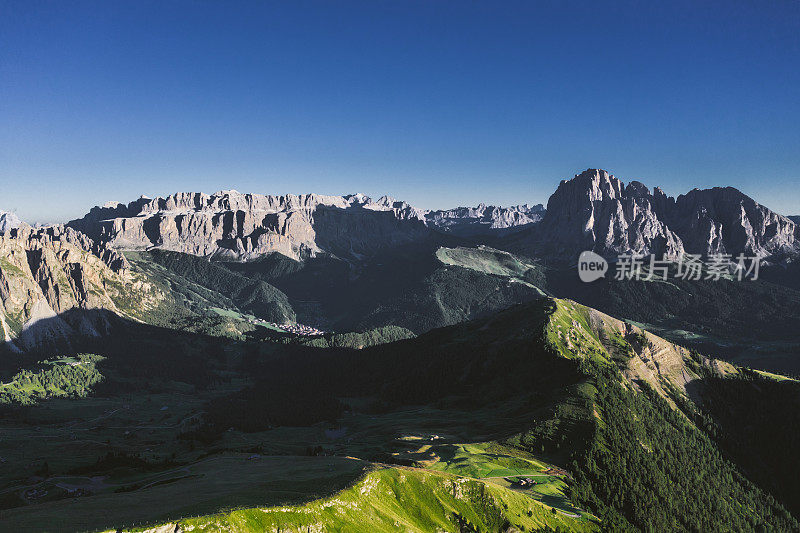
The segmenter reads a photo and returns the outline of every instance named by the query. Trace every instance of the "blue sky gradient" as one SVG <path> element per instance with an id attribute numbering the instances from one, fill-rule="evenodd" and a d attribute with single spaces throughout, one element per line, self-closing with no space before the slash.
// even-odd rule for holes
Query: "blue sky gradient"
<path id="1" fill-rule="evenodd" d="M 635 178 L 675 196 L 694 187 L 733 185 L 779 213 L 800 214 L 800 3 L 786 0 L 767 2 L 450 2 L 438 1 L 146 2 L 49 2 L 0 0 L 0 209 L 13 210 L 30 222 L 62 221 L 80 216 L 95 204 L 187 191 L 237 190 L 262 193 L 389 194 L 423 208 L 444 208 L 458 205 L 544 203 L 561 180 L 589 167 L 606 169 L 627 182 Z"/>

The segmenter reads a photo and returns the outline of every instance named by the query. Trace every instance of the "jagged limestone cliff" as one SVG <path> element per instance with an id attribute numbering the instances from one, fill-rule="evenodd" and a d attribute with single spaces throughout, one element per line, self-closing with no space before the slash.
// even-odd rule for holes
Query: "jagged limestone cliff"
<path id="1" fill-rule="evenodd" d="M 145 249 L 156 248 L 221 259 L 251 260 L 273 251 L 297 259 L 323 251 L 351 259 L 368 255 L 378 250 L 423 239 L 438 231 L 467 236 L 521 227 L 537 222 L 545 211 L 542 206 L 517 206 L 505 208 L 481 205 L 477 207 L 434 211 L 424 211 L 387 196 L 374 200 L 363 195 L 329 196 L 312 194 L 275 196 L 222 191 L 211 195 L 200 193 L 177 193 L 165 198 L 142 198 L 126 205 L 114 202 L 92 209 L 84 218 L 68 223 L 97 241 L 119 249 Z"/>
<path id="2" fill-rule="evenodd" d="M 604 170 L 589 169 L 568 180 L 563 180 L 550 198 L 542 222 L 533 227 L 524 246 L 537 255 L 575 260 L 582 250 L 591 250 L 608 257 L 629 253 L 645 255 L 714 254 L 744 254 L 777 260 L 800 255 L 800 228 L 795 222 L 764 207 L 734 188 L 695 189 L 677 199 L 669 197 L 657 186 L 653 191 L 639 181 L 632 181 L 627 185 Z"/>
<path id="3" fill-rule="evenodd" d="M 375 201 L 362 195 L 341 196 L 305 195 L 268 196 L 257 194 L 243 194 L 236 191 L 223 191 L 212 195 L 200 193 L 179 193 L 163 198 L 149 199 L 144 197 L 127 205 L 114 203 L 94 208 L 84 218 L 70 222 L 69 226 L 81 231 L 97 241 L 119 249 L 139 249 L 158 248 L 209 257 L 246 260 L 273 252 L 296 258 L 324 251 L 345 256 L 358 256 L 382 247 L 406 243 L 425 236 L 427 232 L 422 213 L 404 203 L 385 197 Z"/>
<path id="4" fill-rule="evenodd" d="M 58 226 L 36 229 L 22 226 L 0 235 L 0 324 L 6 346 L 13 350 L 30 349 L 64 341 L 75 335 L 99 336 L 110 328 L 108 312 L 123 316 L 134 316 L 139 309 L 147 308 L 149 287 L 130 273 L 123 255 L 97 244 L 75 230 Z"/>

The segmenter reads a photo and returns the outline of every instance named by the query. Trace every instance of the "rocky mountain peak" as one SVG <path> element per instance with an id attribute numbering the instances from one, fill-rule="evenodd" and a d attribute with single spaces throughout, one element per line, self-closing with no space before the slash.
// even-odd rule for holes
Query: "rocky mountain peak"
<path id="1" fill-rule="evenodd" d="M 568 180 L 563 180 L 548 202 L 547 212 L 537 233 L 538 243 L 544 254 L 565 258 L 575 256 L 583 250 L 592 250 L 605 256 L 613 256 L 625 253 L 649 254 L 675 254 L 684 251 L 680 239 L 659 219 L 653 206 L 654 198 L 642 183 L 633 181 L 626 188 L 622 181 L 601 169 L 589 169 Z"/>
<path id="2" fill-rule="evenodd" d="M 623 183 L 618 179 L 604 170 L 598 169 L 587 169 L 569 180 L 562 180 L 548 203 L 548 212 L 551 208 L 551 201 L 554 201 L 554 205 L 560 205 L 563 200 L 571 198 L 581 197 L 585 195 L 591 201 L 615 200 L 621 198 L 623 194 Z"/>
<path id="3" fill-rule="evenodd" d="M 652 198 L 648 187 L 642 183 L 638 181 L 631 181 L 626 187 L 624 192 L 625 196 L 629 197 L 644 198 Z"/>
<path id="4" fill-rule="evenodd" d="M 541 226 L 536 233 L 536 241 L 541 253 L 570 258 L 587 249 L 608 256 L 615 256 L 623 253 L 673 255 L 684 252 L 704 255 L 722 253 L 736 255 L 740 253 L 771 258 L 800 255 L 800 230 L 795 222 L 771 211 L 733 187 L 717 187 L 709 189 L 695 189 L 675 199 L 667 196 L 661 188 L 650 189 L 640 181 L 632 181 L 626 186 L 618 179 L 602 170 L 589 169 L 562 183 L 548 201 L 548 209 Z"/>
<path id="5" fill-rule="evenodd" d="M 681 235 L 689 252 L 696 253 L 743 253 L 764 257 L 800 254 L 800 230 L 793 221 L 775 213 L 733 187 L 717 187 L 709 189 L 695 189 L 676 198 L 674 209 L 667 216 L 668 221 Z"/>
<path id="6" fill-rule="evenodd" d="M 13 229 L 19 227 L 24 224 L 14 213 L 10 212 L 0 211 L 0 234 L 4 234 Z"/>
<path id="7" fill-rule="evenodd" d="M 18 226 L 5 234 L 6 238 L 22 243 L 27 247 L 37 247 L 50 246 L 58 248 L 64 247 L 61 243 L 71 246 L 78 250 L 92 255 L 114 272 L 119 273 L 129 267 L 128 262 L 122 254 L 115 250 L 108 248 L 105 244 L 96 242 L 84 234 L 70 227 L 62 225 L 57 225 L 34 228 L 25 224 Z"/>

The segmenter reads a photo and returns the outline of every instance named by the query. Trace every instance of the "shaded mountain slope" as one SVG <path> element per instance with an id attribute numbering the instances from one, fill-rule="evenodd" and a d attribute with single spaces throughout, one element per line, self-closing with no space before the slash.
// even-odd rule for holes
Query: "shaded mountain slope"
<path id="1" fill-rule="evenodd" d="M 294 322 L 296 317 L 285 294 L 273 286 L 263 281 L 253 280 L 235 273 L 206 259 L 191 255 L 161 250 L 152 250 L 144 254 L 139 255 L 162 266 L 187 280 L 213 291 L 230 299 L 240 310 L 266 320 L 280 323 Z"/>
<path id="2" fill-rule="evenodd" d="M 401 246 L 379 252 L 356 263 L 322 255 L 300 262 L 275 254 L 245 263 L 219 263 L 227 268 L 250 278 L 268 281 L 287 295 L 301 322 L 315 324 L 338 331 L 365 330 L 388 325 L 397 325 L 417 333 L 492 313 L 514 304 L 531 300 L 542 293 L 534 286 L 537 279 L 533 265 L 519 265 L 520 272 L 512 271 L 504 261 L 515 261 L 506 252 L 459 248 L 465 240 L 441 236 L 410 245 Z M 459 259 L 453 260 L 438 250 L 452 250 Z"/>
<path id="3" fill-rule="evenodd" d="M 726 385 L 748 377 L 742 370 L 675 346 L 637 327 L 571 301 L 542 298 L 484 318 L 430 331 L 416 338 L 358 349 L 261 342 L 238 344 L 131 322 L 108 341 L 85 348 L 107 350 L 96 368 L 109 380 L 102 394 L 126 394 L 125 402 L 134 401 L 137 383 L 146 382 L 149 395 L 179 385 L 204 398 L 202 426 L 188 424 L 175 446 L 185 460 L 213 448 L 247 450 L 259 442 L 288 464 L 304 453 L 305 442 L 334 443 L 336 454 L 383 463 L 395 462 L 412 466 L 421 478 L 406 481 L 396 478 L 405 470 L 393 467 L 377 483 L 376 492 L 361 491 L 361 479 L 345 497 L 354 509 L 372 509 L 378 500 L 381 506 L 368 517 L 350 513 L 320 514 L 327 500 L 265 512 L 268 505 L 192 518 L 171 505 L 168 524 L 205 525 L 210 528 L 237 525 L 242 531 L 259 530 L 265 523 L 284 528 L 313 524 L 348 524 L 352 520 L 375 520 L 376 528 L 399 518 L 424 529 L 435 514 L 441 529 L 458 531 L 462 524 L 540 527 L 593 527 L 583 510 L 573 523 L 571 513 L 548 509 L 554 500 L 534 500 L 528 492 L 499 490 L 500 481 L 457 474 L 471 487 L 492 499 L 452 498 L 453 476 L 422 470 L 432 467 L 426 447 L 445 462 L 447 447 L 460 442 L 503 442 L 505 449 L 557 465 L 566 471 L 558 476 L 571 502 L 601 518 L 604 529 L 646 531 L 666 525 L 675 530 L 792 530 L 798 525 L 781 504 L 791 504 L 790 484 L 767 482 L 777 476 L 777 461 L 743 462 L 697 414 L 718 395 L 711 379 Z M 191 494 L 194 485 L 207 487 L 204 476 L 182 476 L 165 484 L 90 495 L 71 505 L 90 510 L 95 502 L 128 501 L 132 506 L 160 494 L 174 494 L 173 481 Z M 416 453 L 409 453 L 408 426 L 438 434 Z M 15 523 L 59 507 L 63 501 L 11 510 Z M 776 432 L 772 437 L 781 439 L 787 458 L 798 451 L 790 433 Z M 246 374 L 245 389 L 214 386 Z M 158 515 L 139 506 L 140 522 L 158 523 Z M 254 472 L 267 457 L 239 458 Z M 305 456 L 309 464 L 331 465 L 335 458 Z M 148 409 L 163 418 L 178 404 L 159 411 L 160 399 Z M 107 434 L 127 447 L 130 440 L 114 428 Z M 758 458 L 762 451 L 744 441 L 748 455 Z M 756 380 L 751 401 L 757 401 L 764 384 Z M 766 470 L 764 479 L 751 475 L 755 464 Z M 185 472 L 203 471 L 193 463 L 179 466 Z M 720 418 L 719 427 L 731 432 L 736 428 Z M 313 485 L 303 485 L 306 496 L 314 493 Z M 101 462 L 86 471 L 88 476 L 102 467 Z M 445 522 L 434 510 L 447 509 Z M 216 510 L 210 499 L 201 507 Z M 176 423 L 193 416 L 177 414 Z M 329 432 L 345 436 L 321 438 Z M 248 503 L 258 496 L 247 492 Z M 164 465 L 167 473 L 178 466 Z"/>

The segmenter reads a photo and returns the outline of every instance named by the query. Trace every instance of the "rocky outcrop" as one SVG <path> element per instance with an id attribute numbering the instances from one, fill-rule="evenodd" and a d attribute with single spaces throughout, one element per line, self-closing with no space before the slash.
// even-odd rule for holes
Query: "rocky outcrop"
<path id="1" fill-rule="evenodd" d="M 800 229 L 792 220 L 773 212 L 732 187 L 716 188 L 701 190 L 695 189 L 684 195 L 680 195 L 664 216 L 668 223 L 682 238 L 687 252 L 702 254 L 715 253 L 744 254 L 763 257 L 794 255 L 800 253 Z"/>
<path id="2" fill-rule="evenodd" d="M 675 199 L 667 196 L 659 187 L 652 190 L 635 180 L 627 185 L 603 170 L 590 169 L 569 180 L 563 180 L 549 200 L 546 213 L 542 221 L 531 233 L 532 249 L 538 255 L 574 260 L 581 251 L 591 250 L 607 257 L 630 253 L 645 255 L 676 255 L 684 252 L 705 255 L 722 253 L 755 255 L 773 260 L 800 255 L 800 229 L 794 221 L 775 213 L 733 188 L 696 189 Z"/>
<path id="3" fill-rule="evenodd" d="M 4 234 L 11 230 L 20 226 L 24 223 L 13 213 L 10 212 L 0 211 L 0 234 Z"/>
<path id="4" fill-rule="evenodd" d="M 549 199 L 545 216 L 536 229 L 536 239 L 540 254 L 561 257 L 576 257 L 580 251 L 589 250 L 608 256 L 624 253 L 649 254 L 674 254 L 683 252 L 682 240 L 658 217 L 657 211 L 664 200 L 659 196 L 651 195 L 648 188 L 639 182 L 631 182 L 627 187 L 618 179 L 602 170 L 590 169 L 569 180 L 562 181 L 556 191 Z"/>
<path id="5" fill-rule="evenodd" d="M 68 226 L 78 229 L 97 241 L 117 249 L 141 249 L 158 248 L 209 257 L 242 260 L 254 259 L 266 253 L 279 252 L 290 257 L 298 258 L 323 251 L 346 256 L 358 256 L 382 247 L 400 244 L 424 237 L 429 231 L 424 222 L 424 214 L 406 204 L 387 197 L 375 201 L 362 195 L 337 196 L 307 195 L 270 196 L 255 194 L 243 194 L 236 191 L 223 191 L 212 195 L 200 193 L 179 193 L 163 198 L 149 199 L 143 197 L 126 205 L 114 203 L 94 208 L 84 218 L 70 222 Z"/>
<path id="6" fill-rule="evenodd" d="M 475 207 L 459 207 L 454 209 L 429 211 L 424 214 L 427 224 L 445 232 L 464 236 L 483 235 L 494 232 L 502 233 L 522 228 L 540 221 L 546 211 L 541 203 L 533 206 L 523 205 L 504 207 L 488 206 L 482 203 Z"/>
<path id="7" fill-rule="evenodd" d="M 124 258 L 114 251 L 95 244 L 85 236 L 72 229 L 59 226 L 35 229 L 23 225 L 0 236 L 0 320 L 5 344 L 13 350 L 38 348 L 66 342 L 74 335 L 98 336 L 108 331 L 109 323 L 105 310 L 124 315 L 114 302 L 126 291 L 127 273 Z"/>

